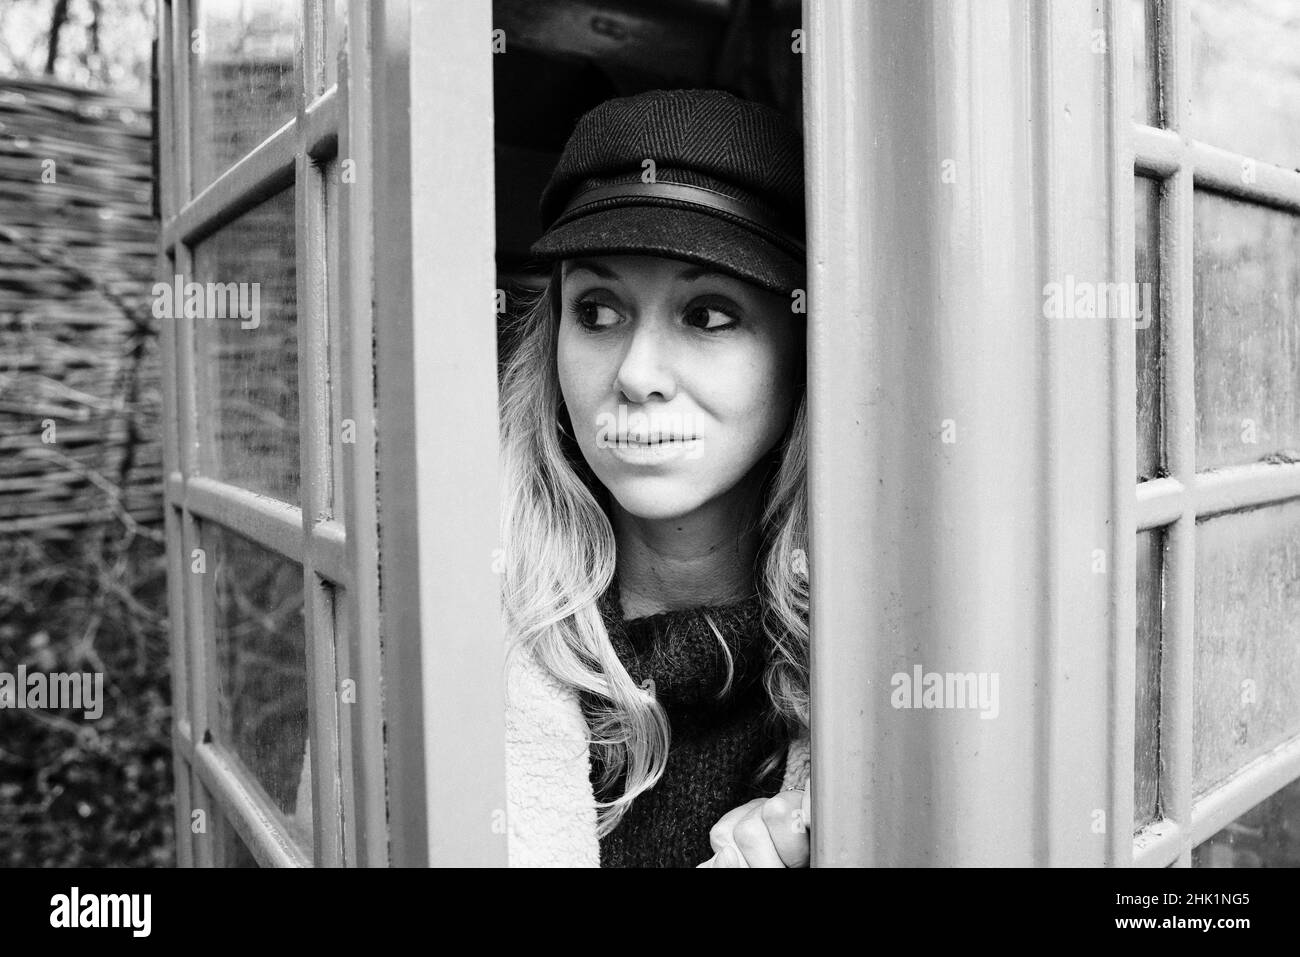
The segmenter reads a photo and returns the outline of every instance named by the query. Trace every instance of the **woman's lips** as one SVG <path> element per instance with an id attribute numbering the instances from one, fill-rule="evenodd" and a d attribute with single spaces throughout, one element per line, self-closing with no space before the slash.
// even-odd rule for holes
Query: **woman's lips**
<path id="1" fill-rule="evenodd" d="M 660 436 L 653 438 L 647 436 L 625 435 L 616 436 L 616 441 L 622 445 L 656 445 L 668 442 L 696 441 L 695 436 Z"/>
<path id="2" fill-rule="evenodd" d="M 629 464 L 648 465 L 664 463 L 680 458 L 693 458 L 698 456 L 701 448 L 701 441 L 697 438 L 668 438 L 660 437 L 657 441 L 639 440 L 634 437 L 619 436 L 615 441 L 607 443 L 606 447 L 613 456 Z"/>

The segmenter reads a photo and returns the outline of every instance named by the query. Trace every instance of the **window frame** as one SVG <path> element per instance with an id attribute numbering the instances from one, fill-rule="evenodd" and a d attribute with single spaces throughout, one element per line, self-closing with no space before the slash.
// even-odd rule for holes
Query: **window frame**
<path id="1" fill-rule="evenodd" d="M 338 866 L 357 840 L 345 834 L 344 802 L 356 806 L 353 782 L 340 774 L 341 726 L 353 723 L 348 710 L 338 707 L 337 624 L 344 616 L 333 604 L 354 585 L 351 539 L 374 540 L 373 530 L 331 516 L 340 478 L 330 467 L 338 438 L 331 428 L 331 372 L 338 373 L 339 340 L 349 324 L 339 322 L 339 285 L 327 282 L 325 169 L 337 174 L 338 147 L 345 108 L 338 83 L 325 88 L 324 38 L 326 9 L 318 0 L 302 0 L 295 50 L 298 80 L 295 116 L 192 196 L 190 49 L 193 0 L 161 0 L 158 6 L 162 199 L 160 274 L 169 282 L 174 274 L 191 279 L 194 247 L 252 207 L 286 189 L 294 189 L 299 391 L 300 508 L 205 475 L 193 326 L 185 321 L 163 321 L 164 399 L 168 429 L 165 490 L 174 690 L 173 748 L 177 787 L 177 855 L 180 866 L 217 864 L 218 813 L 263 866 Z M 313 848 L 304 852 L 280 821 L 280 814 L 249 781 L 232 752 L 211 739 L 218 693 L 214 654 L 214 575 L 191 572 L 191 555 L 202 547 L 205 523 L 225 528 L 301 568 L 304 582 L 305 668 L 308 691 L 308 738 L 312 769 Z M 357 701 L 378 700 L 377 682 L 358 689 Z M 348 452 L 373 469 L 373 458 L 360 444 Z M 364 422 L 371 414 L 366 403 L 355 414 Z"/>
<path id="2" fill-rule="evenodd" d="M 499 537 L 490 6 L 441 0 L 303 0 L 296 44 L 299 93 L 295 115 L 192 197 L 189 43 L 194 0 L 159 0 L 162 233 L 158 272 L 190 278 L 193 245 L 282 188 L 295 188 L 301 509 L 204 476 L 192 325 L 163 322 L 167 529 L 174 707 L 173 730 L 178 861 L 183 866 L 221 864 L 214 842 L 219 814 L 262 866 L 361 866 L 506 863 L 503 646 L 494 552 Z M 304 854 L 230 754 L 210 741 L 215 695 L 212 576 L 189 573 L 203 522 L 229 529 L 303 569 L 314 850 Z M 189 823 L 202 810 L 207 828 L 194 834 Z M 355 429 L 353 442 L 342 439 L 343 423 Z"/>
<path id="3" fill-rule="evenodd" d="M 1193 208 L 1195 192 L 1200 189 L 1300 216 L 1300 172 L 1207 144 L 1186 134 L 1191 88 L 1190 5 L 1175 0 L 1146 0 L 1147 44 L 1155 55 L 1146 70 L 1155 70 L 1159 127 L 1132 120 L 1132 58 L 1124 55 L 1117 89 L 1119 117 L 1127 117 L 1131 130 L 1128 169 L 1159 182 L 1160 209 L 1158 242 L 1163 378 L 1163 459 L 1167 475 L 1136 484 L 1136 532 L 1163 530 L 1164 548 L 1160 722 L 1161 732 L 1159 794 L 1164 817 L 1141 828 L 1132 839 L 1131 860 L 1136 867 L 1191 866 L 1192 850 L 1236 818 L 1300 776 L 1300 735 L 1256 759 L 1198 799 L 1193 793 L 1193 684 L 1196 533 L 1198 520 L 1258 506 L 1276 505 L 1300 496 L 1300 465 L 1260 463 L 1197 472 L 1195 366 L 1193 347 Z M 1129 282 L 1133 280 L 1132 205 L 1127 210 Z M 1254 177 L 1240 175 L 1249 163 Z"/>
<path id="4" fill-rule="evenodd" d="M 1300 738 L 1259 759 L 1198 801 L 1191 796 L 1195 524 L 1199 518 L 1300 497 L 1300 465 L 1250 465 L 1196 474 L 1192 336 L 1192 200 L 1197 187 L 1300 213 L 1300 173 L 1257 161 L 1253 183 L 1239 182 L 1243 156 L 1185 137 L 1189 20 L 1185 3 L 1151 0 L 1164 127 L 1133 122 L 1128 5 L 1108 0 L 1099 9 L 1010 4 L 1023 48 L 991 26 L 939 11 L 926 36 L 908 38 L 895 10 L 804 0 L 804 74 L 809 223 L 810 551 L 814 751 L 846 757 L 814 764 L 814 864 L 987 863 L 1190 865 L 1191 848 L 1300 774 Z M 279 503 L 201 474 L 193 328 L 163 322 L 167 534 L 173 670 L 178 863 L 212 865 L 219 812 L 263 866 L 503 863 L 506 859 L 501 625 L 492 562 L 497 512 L 490 6 L 408 0 L 335 3 L 336 81 L 326 86 L 324 6 L 304 0 L 298 43 L 300 92 L 295 116 L 194 197 L 190 195 L 190 0 L 159 0 L 159 118 L 163 175 L 160 276 L 191 275 L 193 245 L 279 189 L 295 188 L 302 508 Z M 888 234 L 935 240 L 953 215 L 940 191 L 905 209 L 864 176 L 877 118 L 890 116 L 897 135 L 953 137 L 949 150 L 995 161 L 982 200 L 998 199 L 996 180 L 1026 171 L 1044 212 L 1015 228 L 1023 249 L 1014 274 L 954 244 L 936 254 L 966 278 L 1005 280 L 1017 302 L 1033 307 L 1044 278 L 1071 271 L 1133 282 L 1132 175 L 1161 181 L 1159 246 L 1166 476 L 1133 486 L 1135 387 L 1132 331 L 1108 327 L 1054 335 L 1029 324 L 999 362 L 1041 407 L 1002 414 L 1006 425 L 1040 431 L 1026 452 L 1046 491 L 1024 480 L 1026 519 L 1041 526 L 1035 597 L 998 596 L 1042 630 L 1024 672 L 1010 664 L 1023 636 L 991 631 L 992 599 L 942 579 L 932 594 L 903 596 L 903 607 L 922 615 L 969 613 L 994 661 L 1043 686 L 990 742 L 1006 769 L 1022 765 L 1025 741 L 1042 751 L 1029 768 L 972 790 L 960 739 L 938 747 L 936 796 L 965 811 L 968 834 L 957 835 L 885 785 L 906 767 L 898 752 L 880 747 L 880 671 L 889 671 L 885 584 L 863 573 L 888 563 L 874 544 L 900 493 L 852 480 L 883 461 L 917 459 L 900 430 L 872 431 L 868 414 L 846 423 L 843 410 L 886 380 L 875 317 L 898 309 L 879 277 L 913 268 L 879 241 Z M 315 853 L 305 856 L 224 751 L 206 737 L 217 695 L 211 658 L 212 577 L 188 571 L 204 522 L 224 526 L 304 569 Z M 1165 529 L 1160 792 L 1168 816 L 1132 835 L 1136 532 Z M 901 493 L 921 513 L 962 512 L 974 492 L 1001 501 L 998 449 L 969 450 L 943 485 Z M 865 56 L 883 37 L 928 62 L 944 101 L 916 116 L 919 88 L 876 79 Z M 1043 129 L 997 158 L 969 134 L 975 114 L 1004 126 L 1013 109 L 988 91 L 993 83 L 1026 96 Z M 964 65 L 923 59 L 936 35 L 1002 64 L 964 94 Z M 358 173 L 328 212 L 323 169 L 347 159 Z M 1078 574 L 1079 557 L 1102 544 L 1112 558 L 1102 582 Z M 1112 48 L 1101 66 L 1075 41 L 1098 28 Z M 914 630 L 926 653 L 960 652 L 959 639 Z M 1103 146 L 1087 139 L 1088 122 L 1057 115 L 1063 99 L 1107 132 Z M 465 438 L 452 457 L 439 443 L 450 415 Z M 1065 487 L 1093 522 L 1064 521 Z M 357 681 L 355 706 L 337 704 L 342 676 Z M 355 420 L 357 442 L 339 445 L 338 416 Z M 929 287 L 917 287 L 904 305 L 932 309 Z M 1074 222 L 1084 202 L 1106 211 L 1096 222 Z M 990 370 L 988 357 L 970 356 L 957 370 Z M 191 834 L 191 811 L 207 814 L 206 833 Z M 1097 809 L 1108 823 L 1100 833 L 1086 826 Z M 1005 824 L 1009 807 L 1032 824 Z M 952 543 L 933 542 L 936 562 Z M 1040 369 L 1032 384 L 1018 366 Z"/>
<path id="5" fill-rule="evenodd" d="M 503 866 L 507 863 L 504 638 L 494 554 L 500 535 L 498 439 L 491 4 L 440 0 L 350 0 L 351 33 L 351 49 L 372 58 L 354 71 L 350 88 L 371 135 L 352 137 L 349 149 L 360 156 L 358 185 L 369 192 L 366 211 L 354 217 L 355 228 L 373 230 L 366 295 L 372 295 L 376 354 L 376 427 L 381 438 L 379 480 L 382 599 L 376 620 L 382 621 L 390 854 L 393 866 Z M 369 364 L 368 348 L 353 361 Z M 363 551 L 358 567 L 370 571 Z"/>
<path id="6" fill-rule="evenodd" d="M 1071 275 L 1109 282 L 1123 274 L 1123 125 L 1114 111 L 1115 55 L 1098 56 L 1095 40 L 1116 41 L 1116 0 L 1098 4 L 858 4 L 805 0 L 805 94 L 809 224 L 810 596 L 812 622 L 813 862 L 819 866 L 1097 866 L 1127 859 L 1132 808 L 1132 727 L 1123 747 L 1122 701 L 1132 697 L 1132 665 L 1123 673 L 1124 650 L 1132 645 L 1132 491 L 1134 380 L 1131 332 L 1118 322 L 1061 322 L 1045 319 L 1044 284 Z M 890 675 L 905 663 L 945 671 L 987 670 L 1000 675 L 1004 709 L 999 719 L 891 711 Z M 957 440 L 946 452 L 940 443 L 945 418 L 955 422 Z M 942 179 L 948 158 L 957 179 Z"/>

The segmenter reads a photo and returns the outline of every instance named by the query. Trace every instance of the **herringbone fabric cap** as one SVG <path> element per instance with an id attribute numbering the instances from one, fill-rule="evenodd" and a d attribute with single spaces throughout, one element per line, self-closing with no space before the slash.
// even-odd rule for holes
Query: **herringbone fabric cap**
<path id="1" fill-rule="evenodd" d="M 604 102 L 580 118 L 540 199 L 543 235 L 529 250 L 543 261 L 606 253 L 645 253 L 708 265 L 776 292 L 787 293 L 805 283 L 803 146 L 800 133 L 777 110 L 716 90 L 656 90 Z"/>

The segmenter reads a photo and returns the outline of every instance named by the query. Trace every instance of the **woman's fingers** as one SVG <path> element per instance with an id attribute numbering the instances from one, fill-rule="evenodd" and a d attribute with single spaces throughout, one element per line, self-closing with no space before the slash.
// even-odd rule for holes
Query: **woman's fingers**
<path id="1" fill-rule="evenodd" d="M 759 798 L 738 807 L 724 814 L 712 828 L 709 835 L 710 843 L 715 853 L 719 853 L 726 847 L 734 845 L 733 832 L 735 827 L 753 808 L 762 804 L 767 799 Z"/>
<path id="2" fill-rule="evenodd" d="M 806 792 L 796 791 L 783 791 L 767 801 L 762 810 L 762 814 L 775 849 L 785 867 L 807 867 L 809 863 L 809 837 L 805 807 L 807 800 Z"/>
<path id="3" fill-rule="evenodd" d="M 734 846 L 743 857 L 746 865 L 750 867 L 784 867 L 785 863 L 777 851 L 771 831 L 771 819 L 767 810 L 770 800 L 766 800 L 752 808 L 748 814 L 737 823 L 733 831 Z"/>
<path id="4" fill-rule="evenodd" d="M 710 843 L 716 855 L 699 866 L 720 867 L 809 867 L 809 833 L 810 795 L 806 789 L 802 791 L 784 791 L 771 798 L 757 798 L 725 814 L 710 831 Z"/>
<path id="5" fill-rule="evenodd" d="M 724 848 L 716 857 L 713 867 L 745 868 L 751 866 L 741 854 L 734 845 Z"/>

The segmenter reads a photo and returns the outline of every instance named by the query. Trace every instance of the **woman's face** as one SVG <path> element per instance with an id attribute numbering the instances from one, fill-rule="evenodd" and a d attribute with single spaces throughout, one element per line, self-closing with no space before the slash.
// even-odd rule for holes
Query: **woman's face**
<path id="1" fill-rule="evenodd" d="M 607 254 L 564 261 L 557 357 L 560 386 L 582 455 L 617 502 L 632 515 L 645 519 L 670 519 L 684 517 L 735 488 L 781 438 L 793 411 L 803 350 L 799 327 L 788 298 L 699 265 L 653 256 Z"/>

